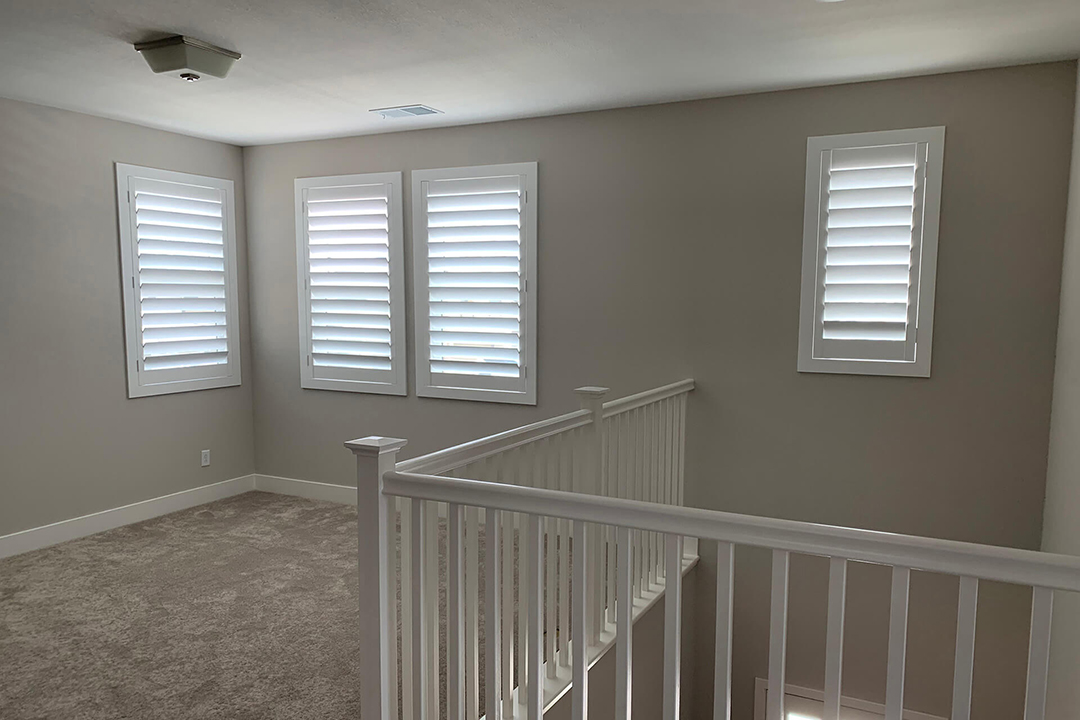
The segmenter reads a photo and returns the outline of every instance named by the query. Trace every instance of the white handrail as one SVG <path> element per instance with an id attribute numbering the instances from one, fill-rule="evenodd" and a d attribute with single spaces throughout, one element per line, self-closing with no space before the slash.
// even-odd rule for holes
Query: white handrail
<path id="1" fill-rule="evenodd" d="M 589 411 L 580 410 L 509 430 L 397 463 L 397 469 L 401 472 L 420 472 L 430 474 L 438 474 L 519 446 L 589 424 L 591 420 Z"/>
<path id="2" fill-rule="evenodd" d="M 680 381 L 608 402 L 603 404 L 603 414 L 605 418 L 685 393 L 692 391 L 695 387 L 695 382 L 692 378 Z"/>
<path id="3" fill-rule="evenodd" d="M 1080 592 L 1080 558 L 1025 550 L 762 517 L 533 488 L 392 471 L 384 476 L 382 492 L 392 495 L 619 526 L 664 533 L 670 533 L 800 553 L 860 561 L 1032 586 Z"/>
<path id="4" fill-rule="evenodd" d="M 591 422 L 588 410 L 578 410 L 430 453 L 398 463 L 397 471 L 437 475 L 504 451 L 587 425 Z M 694 390 L 694 379 L 686 379 L 603 404 L 603 414 L 605 418 Z"/>
<path id="5" fill-rule="evenodd" d="M 586 718 L 588 669 L 608 648 L 617 647 L 617 717 L 630 717 L 632 621 L 665 592 L 664 720 L 678 717 L 680 702 L 680 573 L 694 563 L 698 539 L 717 540 L 715 720 L 730 715 L 735 545 L 756 546 L 773 551 L 769 633 L 769 688 L 784 688 L 791 553 L 830 557 L 825 700 L 826 719 L 840 717 L 847 566 L 850 560 L 892 567 L 885 715 L 900 720 L 903 710 L 911 570 L 959 575 L 961 585 L 953 695 L 956 720 L 969 715 L 979 580 L 991 580 L 1033 587 L 1025 720 L 1043 720 L 1054 589 L 1080 593 L 1080 558 L 1022 550 L 682 507 L 687 398 L 695 382 L 686 380 L 604 404 L 605 387 L 578 388 L 581 410 L 398 463 L 397 454 L 406 441 L 372 436 L 345 444 L 356 454 L 361 576 L 375 580 L 361 588 L 361 634 L 371 651 L 361 661 L 361 715 L 387 720 L 396 718 L 399 691 L 405 720 L 438 714 L 438 658 L 443 653 L 454 665 L 446 678 L 457 690 L 448 695 L 448 717 L 476 720 L 479 712 L 479 548 L 484 545 L 487 720 L 541 720 L 543 709 L 563 695 L 572 678 L 575 720 Z M 445 640 L 436 631 L 442 615 L 434 590 L 439 559 L 437 518 L 447 503 L 450 586 Z M 784 693 L 769 693 L 767 720 L 784 719 Z M 397 673 L 395 590 L 400 590 L 401 674 Z M 400 534 L 401 576 L 396 573 L 395 533 Z M 681 551 L 684 537 L 694 543 L 688 559 Z M 447 478 L 449 472 L 477 479 Z"/>

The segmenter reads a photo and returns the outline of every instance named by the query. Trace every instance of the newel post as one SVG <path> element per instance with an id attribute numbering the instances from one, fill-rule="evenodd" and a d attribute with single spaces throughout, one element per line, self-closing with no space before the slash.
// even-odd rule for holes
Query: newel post
<path id="1" fill-rule="evenodd" d="M 396 684 L 392 673 L 396 673 L 396 663 L 392 663 L 391 647 L 396 641 L 396 625 L 392 625 L 394 602 L 394 580 L 393 549 L 390 543 L 390 523 L 394 522 L 392 498 L 382 493 L 384 475 L 395 470 L 397 453 L 408 441 L 401 439 L 371 436 L 344 443 L 354 453 L 357 463 L 357 488 L 360 630 L 360 716 L 369 720 L 391 720 L 391 704 L 396 705 Z"/>
<path id="2" fill-rule="evenodd" d="M 583 472 L 575 472 L 574 492 L 602 495 L 604 491 L 603 482 L 605 474 L 605 434 L 603 418 L 603 401 L 609 389 L 603 387 L 588 386 L 575 389 L 581 408 L 590 412 L 592 421 L 585 429 Z M 603 548 L 600 540 L 601 528 L 591 524 L 588 528 L 588 575 L 591 581 L 587 583 L 587 634 L 590 644 L 598 644 L 604 616 L 604 600 L 602 590 L 604 569 Z"/>
<path id="3" fill-rule="evenodd" d="M 588 459 L 585 464 L 586 478 L 579 477 L 574 488 L 575 492 L 599 495 L 603 494 L 603 479 L 604 459 L 603 446 L 604 440 L 603 401 L 609 389 L 603 387 L 588 386 L 575 389 L 575 393 L 578 395 L 581 409 L 590 411 L 593 421 L 586 429 L 586 452 Z"/>

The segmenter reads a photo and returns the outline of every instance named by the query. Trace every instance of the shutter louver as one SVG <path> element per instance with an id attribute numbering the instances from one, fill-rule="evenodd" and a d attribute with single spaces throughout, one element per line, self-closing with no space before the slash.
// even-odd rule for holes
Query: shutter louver
<path id="1" fill-rule="evenodd" d="M 305 387 L 404 394 L 404 349 L 394 336 L 402 333 L 394 327 L 403 324 L 403 309 L 394 296 L 402 293 L 390 265 L 400 262 L 400 205 L 394 189 L 400 187 L 400 174 L 393 174 L 398 181 L 370 182 L 378 176 L 349 176 L 342 178 L 319 178 L 297 181 L 301 237 L 300 273 L 305 273 L 301 302 L 307 307 Z M 336 184 L 349 179 L 356 184 Z"/>
<path id="2" fill-rule="evenodd" d="M 130 184 L 135 217 L 139 321 L 141 330 L 140 358 L 144 371 L 179 370 L 228 364 L 229 354 L 226 289 L 223 191 L 217 188 L 202 187 L 135 177 Z"/>
<path id="3" fill-rule="evenodd" d="M 519 176 L 429 181 L 426 186 L 428 246 L 428 273 L 430 348 L 431 373 L 494 378 L 521 378 L 521 373 L 521 180 Z"/>
<path id="4" fill-rule="evenodd" d="M 800 370 L 909 375 L 928 374 L 933 302 L 943 128 L 928 129 L 809 139 L 808 152 L 807 224 L 805 237 L 803 329 L 800 341 Z M 935 168 L 933 187 L 928 180 L 931 165 Z"/>
<path id="5" fill-rule="evenodd" d="M 418 382 L 421 394 L 456 398 L 533 403 L 535 392 L 528 366 L 531 352 L 530 328 L 535 321 L 528 300 L 528 286 L 535 221 L 528 202 L 529 187 L 535 187 L 535 163 L 454 170 L 421 171 L 413 175 L 417 206 L 417 322 L 427 326 L 418 328 L 418 365 L 426 360 L 426 368 L 417 368 L 424 377 Z"/>

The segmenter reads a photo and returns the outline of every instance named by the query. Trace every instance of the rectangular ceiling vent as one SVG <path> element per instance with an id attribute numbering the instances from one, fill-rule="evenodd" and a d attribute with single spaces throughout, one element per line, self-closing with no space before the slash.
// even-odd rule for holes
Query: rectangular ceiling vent
<path id="1" fill-rule="evenodd" d="M 438 114 L 442 114 L 442 111 L 423 105 L 408 105 L 402 106 L 373 109 L 369 112 L 378 113 L 385 119 L 392 119 L 405 118 Z"/>

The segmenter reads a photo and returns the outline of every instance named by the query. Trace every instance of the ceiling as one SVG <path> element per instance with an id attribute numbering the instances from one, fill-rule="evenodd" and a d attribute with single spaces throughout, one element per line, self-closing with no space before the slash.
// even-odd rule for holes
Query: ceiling
<path id="1" fill-rule="evenodd" d="M 1080 54 L 1080 0 L 851 0 L 830 3 L 804 0 L 295 0 L 4 0 L 0 6 L 0 95 L 244 145 L 470 123 L 812 85 L 1076 57 Z M 152 74 L 131 43 L 175 33 L 189 35 L 243 53 L 228 79 L 190 83 Z M 445 115 L 385 121 L 369 109 L 415 103 L 433 105 Z"/>

